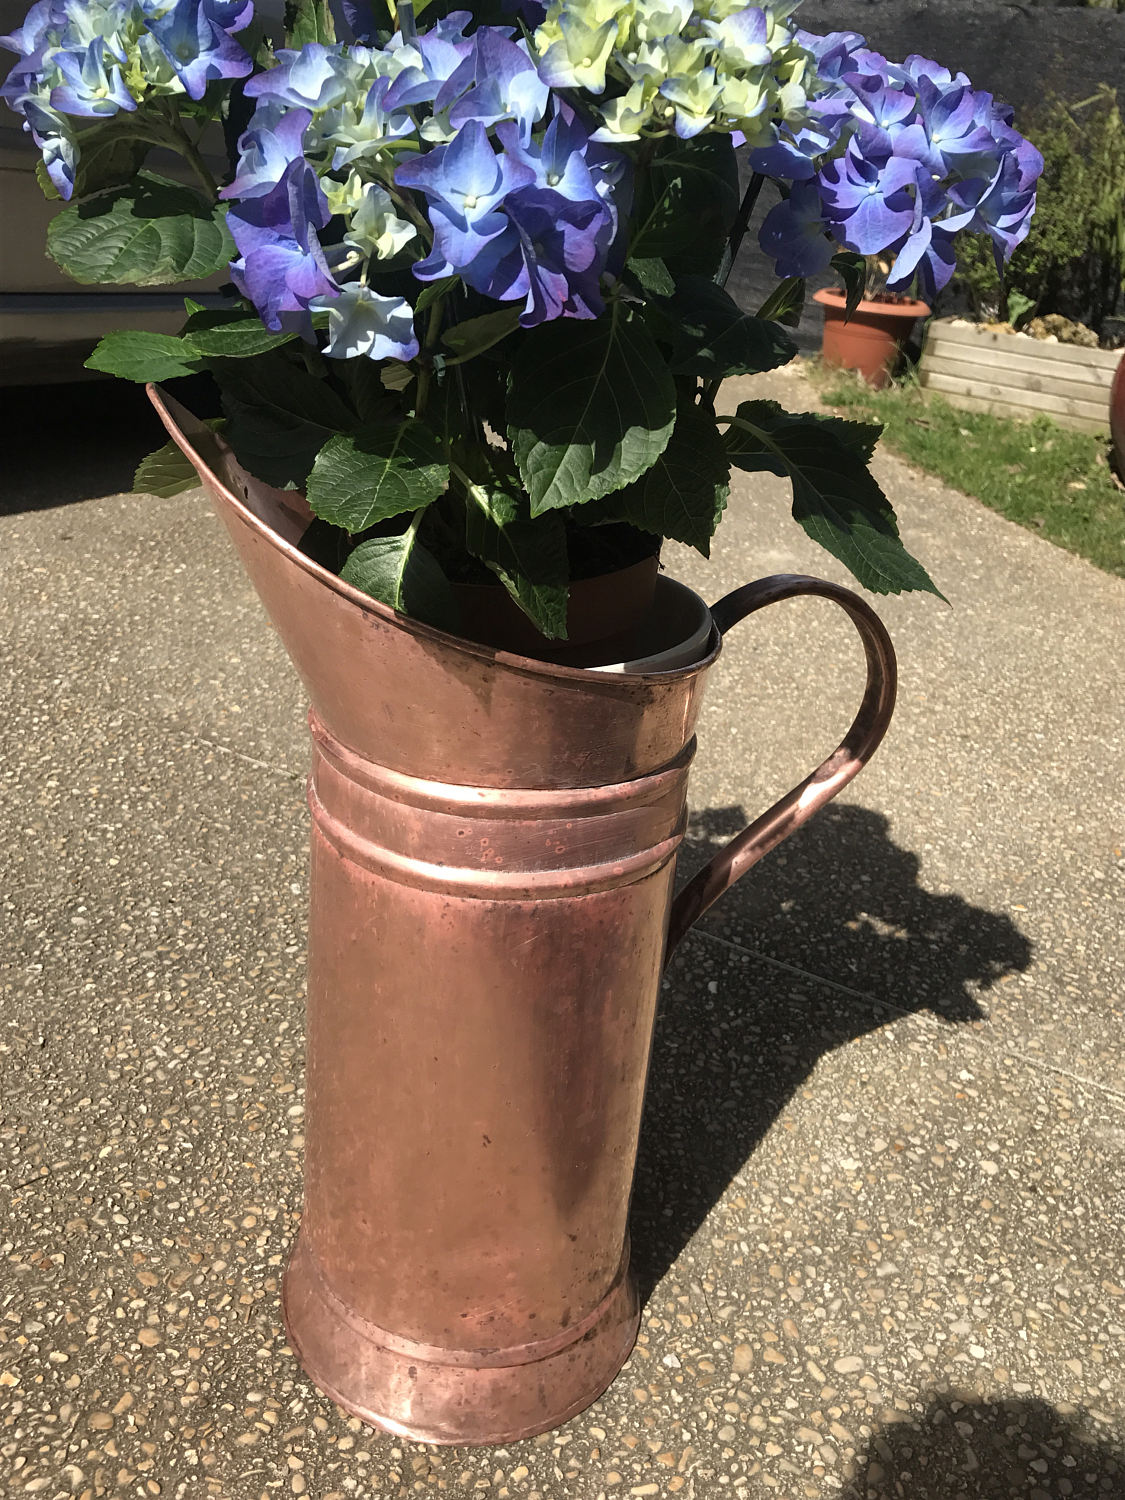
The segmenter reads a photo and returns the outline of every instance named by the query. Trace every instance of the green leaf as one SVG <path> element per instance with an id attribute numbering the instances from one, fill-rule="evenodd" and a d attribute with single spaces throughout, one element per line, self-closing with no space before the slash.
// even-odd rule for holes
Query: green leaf
<path id="1" fill-rule="evenodd" d="M 132 182 L 154 143 L 151 136 L 164 134 L 160 128 L 153 129 L 154 121 L 135 122 L 130 114 L 119 114 L 110 119 L 81 131 L 79 138 L 79 156 L 74 179 L 73 198 L 80 199 L 99 191 Z"/>
<path id="2" fill-rule="evenodd" d="M 675 283 L 663 261 L 657 257 L 641 258 L 631 257 L 627 263 L 627 269 L 632 272 L 642 289 L 651 294 L 661 296 L 670 296 L 675 290 Z"/>
<path id="3" fill-rule="evenodd" d="M 287 350 L 273 350 L 252 360 L 210 360 L 209 367 L 219 383 L 228 420 L 224 435 L 240 463 L 262 481 L 280 488 L 304 486 L 317 454 L 332 435 L 354 429 L 357 419 L 347 403 L 323 380 L 315 377 Z"/>
<path id="4" fill-rule="evenodd" d="M 292 332 L 271 333 L 256 315 L 247 313 L 244 309 L 205 309 L 194 303 L 182 335 L 183 342 L 196 354 L 203 357 L 239 359 L 250 357 L 278 348 L 291 341 L 297 336 Z"/>
<path id="5" fill-rule="evenodd" d="M 496 312 L 469 319 L 452 326 L 443 335 L 442 341 L 460 360 L 466 360 L 489 349 L 506 337 L 518 327 L 521 310 L 519 306 L 503 308 Z"/>
<path id="6" fill-rule="evenodd" d="M 422 288 L 414 304 L 416 314 L 424 311 L 437 301 L 447 295 L 458 285 L 460 278 L 455 275 L 425 284 Z"/>
<path id="7" fill-rule="evenodd" d="M 638 193 L 630 255 L 639 259 L 662 258 L 673 276 L 694 273 L 711 276 L 720 264 L 728 235 L 738 211 L 740 199 L 736 157 L 729 135 L 707 134 L 673 145 L 654 158 Z"/>
<path id="8" fill-rule="evenodd" d="M 680 541 L 709 556 L 710 542 L 725 508 L 729 488 L 730 460 L 711 411 L 685 398 L 680 407 L 670 442 L 651 468 L 635 483 L 590 507 L 595 525 L 623 520 L 646 532 Z"/>
<path id="9" fill-rule="evenodd" d="M 691 276 L 678 281 L 674 297 L 652 304 L 660 321 L 656 325 L 657 336 L 671 343 L 670 367 L 674 375 L 691 375 L 713 378 L 766 371 L 786 365 L 797 355 L 796 345 L 775 322 L 757 318 L 742 311 L 726 291 L 707 278 Z"/>
<path id="10" fill-rule="evenodd" d="M 403 535 L 367 539 L 351 552 L 340 574 L 341 578 L 399 612 L 446 630 L 457 631 L 460 625 L 459 611 L 447 580 L 435 558 L 417 540 L 417 525 L 412 525 Z"/>
<path id="11" fill-rule="evenodd" d="M 367 358 L 352 358 L 336 362 L 338 377 L 346 389 L 348 397 L 358 417 L 357 427 L 372 427 L 400 421 L 401 405 L 390 393 L 383 379 L 387 367 Z"/>
<path id="12" fill-rule="evenodd" d="M 198 487 L 201 481 L 194 467 L 174 442 L 169 442 L 143 459 L 136 470 L 132 486 L 135 492 L 166 498 Z M 220 424 L 215 419 L 206 424 L 212 427 Z"/>
<path id="13" fill-rule="evenodd" d="M 804 306 L 806 286 L 805 278 L 794 276 L 781 281 L 759 309 L 757 314 L 759 318 L 772 320 L 788 327 L 798 327 Z"/>
<path id="14" fill-rule="evenodd" d="M 847 566 L 863 587 L 875 593 L 897 593 L 910 590 L 924 590 L 942 596 L 921 564 L 902 547 L 893 509 L 858 452 L 831 422 L 811 414 L 790 415 L 771 402 L 742 402 L 725 437 L 730 460 L 745 471 L 768 471 L 790 479 L 793 490 L 793 515 L 809 536 Z"/>
<path id="15" fill-rule="evenodd" d="M 40 157 L 35 164 L 35 174 L 37 182 L 45 198 L 50 201 L 61 201 L 61 196 L 48 174 L 45 162 Z"/>
<path id="16" fill-rule="evenodd" d="M 1008 293 L 1006 301 L 1006 309 L 1007 319 L 1013 328 L 1019 329 L 1024 326 L 1037 306 L 1037 301 L 1017 288 L 1013 288 Z"/>
<path id="17" fill-rule="evenodd" d="M 869 464 L 883 430 L 883 424 L 850 419 L 834 414 L 804 413 L 791 413 L 776 401 L 760 400 L 743 404 L 748 409 L 753 408 L 754 420 L 774 431 L 790 425 L 814 423 L 822 431 L 829 432 L 865 465 Z M 729 452 L 737 443 L 733 429 L 727 432 L 725 442 Z M 773 471 L 784 477 L 785 471 L 782 465 Z"/>
<path id="18" fill-rule="evenodd" d="M 130 185 L 104 191 L 79 203 L 72 202 L 51 220 L 47 236 L 48 252 L 71 278 L 81 283 L 159 285 L 204 278 L 225 268 L 236 251 L 226 226 L 224 206 L 207 203 L 198 192 L 148 172 L 140 172 Z"/>
<path id="19" fill-rule="evenodd" d="M 203 367 L 191 348 L 178 338 L 153 332 L 128 330 L 114 332 L 104 336 L 84 363 L 86 368 L 107 373 L 140 383 L 159 382 L 198 372 Z"/>
<path id="20" fill-rule="evenodd" d="M 409 420 L 401 424 L 365 428 L 331 438 L 317 456 L 308 480 L 307 497 L 314 514 L 355 534 L 363 531 L 378 522 L 426 506 L 442 493 L 450 477 L 436 436 L 421 422 Z"/>
<path id="21" fill-rule="evenodd" d="M 309 43 L 333 44 L 336 39 L 333 18 L 327 0 L 287 0 L 284 11 L 284 22 L 287 47 L 298 49 Z"/>
<path id="22" fill-rule="evenodd" d="M 864 256 L 856 252 L 848 251 L 840 251 L 831 258 L 830 266 L 839 274 L 844 285 L 846 295 L 845 322 L 851 318 L 863 297 L 866 285 L 866 261 Z"/>
<path id="23" fill-rule="evenodd" d="M 525 335 L 511 372 L 507 407 L 509 439 L 535 516 L 547 510 L 585 502 L 624 487 L 647 470 L 667 445 L 675 420 L 676 396 L 674 381 L 656 345 L 640 319 L 618 302 L 605 316 L 591 321 L 561 319 L 541 325 Z"/>
<path id="24" fill-rule="evenodd" d="M 415 372 L 409 365 L 401 361 L 393 360 L 388 360 L 380 366 L 380 382 L 387 391 L 398 392 L 405 390 L 416 377 Z"/>
<path id="25" fill-rule="evenodd" d="M 470 486 L 466 515 L 466 548 L 498 577 L 514 600 L 546 637 L 553 639 L 566 638 L 569 589 L 569 569 L 566 528 L 561 514 L 552 510 L 533 520 L 527 509 L 526 499 L 519 500 L 502 488 L 492 484 Z"/>

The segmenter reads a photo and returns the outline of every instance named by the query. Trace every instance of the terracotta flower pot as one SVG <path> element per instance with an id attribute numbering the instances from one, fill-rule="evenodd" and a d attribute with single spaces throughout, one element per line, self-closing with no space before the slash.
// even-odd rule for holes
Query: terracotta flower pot
<path id="1" fill-rule="evenodd" d="M 842 293 L 828 288 L 814 292 L 814 301 L 824 306 L 825 316 L 822 355 L 827 364 L 856 371 L 873 387 L 881 388 L 888 384 L 904 343 L 916 321 L 929 315 L 931 310 L 926 303 L 915 300 L 891 301 L 861 300 L 850 319 L 845 320 L 846 298 Z"/>
<path id="2" fill-rule="evenodd" d="M 841 790 L 876 749 L 893 711 L 895 668 L 891 643 L 873 611 L 848 589 L 791 576 L 747 585 L 705 614 L 706 640 L 687 665 L 664 671 L 593 671 L 501 653 L 402 617 L 324 570 L 294 546 L 304 524 L 290 497 L 236 494 L 213 433 L 154 391 L 162 421 L 199 473 L 309 693 L 313 746 L 305 1206 L 282 1294 L 289 1339 L 313 1381 L 351 1413 L 393 1432 L 437 1443 L 502 1443 L 551 1428 L 595 1400 L 622 1366 L 635 1339 L 640 1309 L 628 1269 L 626 1222 L 660 975 L 667 953 L 717 894 Z M 675 855 L 684 833 L 687 779 L 702 688 L 728 628 L 757 608 L 802 593 L 837 601 L 859 629 L 869 666 L 866 693 L 853 727 L 830 760 L 742 834 L 672 901 Z"/>
<path id="3" fill-rule="evenodd" d="M 1125 480 L 1125 353 L 1121 360 L 1117 367 L 1110 393 L 1110 419 L 1111 439 L 1117 472 Z"/>

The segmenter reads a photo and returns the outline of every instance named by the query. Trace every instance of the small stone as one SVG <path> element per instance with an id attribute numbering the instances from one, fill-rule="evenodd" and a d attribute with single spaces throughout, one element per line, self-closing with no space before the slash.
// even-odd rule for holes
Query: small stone
<path id="1" fill-rule="evenodd" d="M 835 1361 L 833 1367 L 838 1374 L 851 1374 L 860 1372 L 863 1368 L 863 1360 L 858 1356 L 846 1356 Z"/>
<path id="2" fill-rule="evenodd" d="M 99 1431 L 107 1431 L 112 1429 L 114 1425 L 114 1420 L 111 1414 L 107 1412 L 95 1412 L 90 1416 L 88 1425 L 93 1429 Z"/>
<path id="3" fill-rule="evenodd" d="M 743 1343 L 735 1347 L 732 1359 L 732 1368 L 735 1373 L 748 1373 L 753 1366 L 753 1350 L 749 1344 Z"/>
<path id="4" fill-rule="evenodd" d="M 10 1371 L 5 1371 L 0 1372 L 0 1387 L 11 1387 L 19 1384 L 20 1377 L 16 1374 Z"/>
<path id="5" fill-rule="evenodd" d="M 514 1469 L 510 1476 L 510 1480 L 518 1482 L 528 1477 L 529 1471 L 528 1466 L 520 1464 Z"/>
<path id="6" fill-rule="evenodd" d="M 138 1340 L 144 1347 L 154 1347 L 161 1342 L 161 1336 L 157 1330 L 145 1327 L 138 1334 Z"/>

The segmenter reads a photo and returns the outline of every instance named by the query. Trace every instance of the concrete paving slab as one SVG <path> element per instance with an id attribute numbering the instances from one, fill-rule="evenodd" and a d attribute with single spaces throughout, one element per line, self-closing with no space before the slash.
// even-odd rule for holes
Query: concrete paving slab
<path id="1" fill-rule="evenodd" d="M 879 459 L 908 537 L 957 606 L 911 597 L 881 605 L 903 659 L 902 707 L 886 747 L 848 795 L 726 898 L 680 949 L 664 999 L 635 1205 L 636 1257 L 650 1297 L 638 1351 L 607 1397 L 556 1435 L 490 1452 L 428 1450 L 370 1433 L 314 1392 L 287 1349 L 278 1316 L 278 1282 L 300 1203 L 306 755 L 300 690 L 201 497 L 100 499 L 0 517 L 1 815 L 5 826 L 0 1062 L 0 1470 L 17 1493 L 252 1497 L 494 1492 L 499 1496 L 842 1496 L 846 1500 L 1045 1500 L 1123 1495 L 1125 1104 L 1120 1058 L 1120 787 L 1125 760 L 1118 665 L 1125 587 L 887 458 Z M 701 727 L 688 866 L 831 750 L 858 697 L 859 650 L 826 604 L 786 604 L 740 627 L 715 675 Z M 741 480 L 710 565 L 672 548 L 675 570 L 712 596 L 764 572 L 798 569 L 843 576 L 787 522 L 781 486 Z M 799 407 L 811 393 L 788 374 L 758 387 Z"/>
<path id="2" fill-rule="evenodd" d="M 886 454 L 875 466 L 900 515 L 902 535 L 953 601 L 952 609 L 923 594 L 876 601 L 899 651 L 900 695 L 895 720 L 879 755 L 839 803 L 858 811 L 797 836 L 716 909 L 707 925 L 771 955 L 902 1004 L 920 988 L 937 997 L 953 970 L 980 969 L 964 977 L 998 1039 L 1112 1088 L 1125 1087 L 1121 1048 L 1125 979 L 1125 715 L 1121 668 L 1125 623 L 1125 580 L 1105 575 Z M 694 805 L 732 831 L 740 808 L 755 815 L 833 747 L 859 701 L 863 661 L 853 630 L 826 602 L 798 601 L 777 606 L 736 628 L 710 683 L 693 783 Z M 771 571 L 804 571 L 847 583 L 845 571 L 780 516 L 789 506 L 785 485 L 769 476 L 740 476 L 710 562 L 678 547 L 668 563 L 709 598 Z M 744 384 L 734 393 L 772 396 L 795 410 L 815 407 L 815 394 L 795 369 Z M 919 962 L 901 962 L 912 934 Z M 928 941 L 933 964 L 920 960 Z"/>
<path id="3" fill-rule="evenodd" d="M 0 660 L 21 684 L 40 682 L 59 716 L 81 703 L 121 706 L 186 727 L 213 743 L 263 761 L 304 771 L 307 757 L 302 688 L 236 558 L 223 527 L 200 490 L 168 498 L 122 495 L 0 518 L 7 544 L 0 565 L 5 606 L 0 618 Z"/>

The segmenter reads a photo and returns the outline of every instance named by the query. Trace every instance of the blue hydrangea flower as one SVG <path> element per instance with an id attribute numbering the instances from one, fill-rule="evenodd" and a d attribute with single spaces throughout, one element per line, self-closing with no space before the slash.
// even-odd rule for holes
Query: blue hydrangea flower
<path id="1" fill-rule="evenodd" d="M 50 98 L 53 109 L 72 115 L 96 117 L 115 114 L 120 110 L 135 111 L 136 102 L 123 81 L 120 63 L 111 54 L 107 65 L 107 46 L 104 38 L 96 37 L 83 52 L 56 52 L 53 60 L 63 80 L 51 90 Z"/>
<path id="2" fill-rule="evenodd" d="M 996 248 L 998 261 L 1008 258 L 1028 234 L 1035 195 L 1034 186 L 1023 186 L 1023 175 L 1020 162 L 1013 156 L 1008 156 L 1000 164 L 991 180 L 976 179 L 953 186 L 950 190 L 950 199 L 966 212 L 968 230 L 988 234 Z"/>
<path id="3" fill-rule="evenodd" d="M 210 14 L 217 0 L 178 0 L 161 16 L 149 20 L 147 30 L 138 43 L 142 59 L 158 79 L 162 69 L 168 69 L 190 99 L 201 99 L 209 83 L 216 80 L 230 80 L 246 77 L 252 70 L 252 61 L 246 52 Z M 243 25 L 246 8 L 226 6 L 218 12 L 228 11 Z"/>
<path id="4" fill-rule="evenodd" d="M 524 301 L 520 324 L 526 328 L 562 316 L 592 319 L 605 310 L 599 287 L 604 255 L 598 242 L 604 224 L 604 209 L 596 202 L 574 203 L 551 191 L 532 187 L 520 190 L 505 204 L 505 227 L 501 234 L 493 238 L 461 272 L 463 279 L 475 289 L 502 302 Z"/>
<path id="5" fill-rule="evenodd" d="M 918 118 L 899 132 L 894 147 L 899 154 L 915 156 L 935 178 L 974 175 L 974 165 L 996 155 L 996 142 L 992 133 L 977 117 L 977 102 L 971 89 L 960 84 L 941 85 L 923 76 L 918 87 Z"/>
<path id="6" fill-rule="evenodd" d="M 418 190 L 429 200 L 429 217 L 435 231 L 433 253 L 414 270 L 422 280 L 448 276 L 470 263 L 489 241 L 505 230 L 508 221 L 496 210 L 511 191 L 534 182 L 534 170 L 506 153 L 496 154 L 484 126 L 475 120 L 464 125 L 450 144 L 437 146 L 424 155 L 399 163 L 394 178 L 399 185 Z"/>
<path id="7" fill-rule="evenodd" d="M 911 158 L 897 157 L 876 143 L 868 141 L 869 155 L 854 136 L 843 157 L 829 163 L 820 174 L 819 183 L 824 217 L 840 243 L 864 255 L 881 253 L 910 231 L 914 221 L 915 201 L 913 191 L 919 186 L 919 164 Z"/>
<path id="8" fill-rule="evenodd" d="M 304 133 L 312 118 L 311 110 L 288 108 L 272 98 L 258 105 L 247 129 L 238 141 L 239 157 L 236 174 L 230 185 L 220 191 L 220 197 L 235 200 L 262 198 L 276 187 L 291 164 L 304 156 Z"/>
<path id="9" fill-rule="evenodd" d="M 780 274 L 803 274 L 794 268 L 813 265 L 825 252 L 817 242 L 817 217 L 839 244 L 868 255 L 887 254 L 895 258 L 888 286 L 905 289 L 915 280 L 925 296 L 939 290 L 953 273 L 953 236 L 964 226 L 991 235 L 999 256 L 1009 254 L 1027 230 L 1042 158 L 1012 127 L 1011 112 L 971 86 L 968 79 L 916 54 L 901 64 L 890 64 L 852 32 L 819 37 L 801 31 L 797 37 L 817 62 L 818 82 L 809 101 L 809 120 L 797 127 L 781 126 L 773 142 L 751 153 L 754 169 L 807 185 L 807 190 L 768 214 L 760 242 L 776 259 Z"/>
<path id="10" fill-rule="evenodd" d="M 331 215 L 327 199 L 314 170 L 300 155 L 289 162 L 275 185 L 267 191 L 240 201 L 227 212 L 227 223 L 241 256 L 231 264 L 232 281 L 254 305 L 266 326 L 275 332 L 283 328 L 307 332 L 311 325 L 308 309 L 314 297 L 335 295 L 338 289 L 324 254 L 318 232 L 328 224 Z"/>
<path id="11" fill-rule="evenodd" d="M 473 36 L 471 49 L 440 89 L 434 100 L 435 113 L 446 113 L 451 127 L 457 129 L 473 120 L 487 127 L 505 120 L 515 120 L 524 145 L 530 141 L 533 127 L 544 116 L 550 93 L 523 43 L 512 42 L 498 28 L 484 27 Z"/>
<path id="12" fill-rule="evenodd" d="M 773 207 L 765 217 L 759 233 L 759 242 L 764 252 L 774 261 L 777 274 L 782 278 L 815 276 L 826 270 L 836 248 L 827 234 L 817 183 L 806 180 L 795 183 L 788 197 Z"/>
<path id="13" fill-rule="evenodd" d="M 243 87 L 246 96 L 262 100 L 273 100 L 281 104 L 316 111 L 328 109 L 340 104 L 346 99 L 354 67 L 342 47 L 310 42 L 300 49 L 282 49 L 276 55 L 278 65 L 252 79 Z"/>
<path id="14" fill-rule="evenodd" d="M 394 79 L 385 101 L 387 110 L 396 110 L 433 102 L 444 84 L 461 65 L 473 48 L 473 40 L 464 37 L 464 28 L 473 19 L 469 12 L 455 11 L 436 23 L 429 31 L 407 43 L 399 36 L 391 40 L 390 49 L 395 60 Z"/>
<path id="15" fill-rule="evenodd" d="M 65 201 L 72 196 L 76 168 L 79 154 L 77 142 L 68 118 L 36 98 L 26 98 L 21 105 L 26 121 L 26 126 L 41 152 L 46 172 L 55 189 Z"/>

